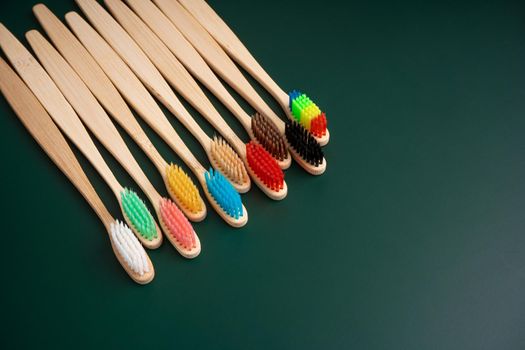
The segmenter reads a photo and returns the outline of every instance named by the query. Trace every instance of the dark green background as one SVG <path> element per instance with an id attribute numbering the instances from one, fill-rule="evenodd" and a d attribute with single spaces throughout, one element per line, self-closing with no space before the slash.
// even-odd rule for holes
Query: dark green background
<path id="1" fill-rule="evenodd" d="M 2 227 L 1 348 L 131 347 L 182 349 L 525 349 L 525 7 L 522 1 L 403 1 L 399 2 L 279 1 L 212 1 L 212 5 L 234 29 L 269 72 L 286 89 L 299 88 L 309 93 L 328 114 L 332 140 L 325 149 L 329 168 L 322 177 L 309 176 L 294 164 L 286 173 L 290 194 L 282 203 L 269 200 L 256 188 L 242 197 L 251 217 L 247 226 L 239 231 L 226 226 L 211 210 L 206 221 L 195 225 L 204 246 L 200 257 L 192 261 L 183 260 L 168 243 L 150 254 L 158 274 L 149 286 L 134 285 L 115 260 L 104 229 L 87 204 L 27 134 L 6 103 L 0 98 Z M 26 30 L 39 27 L 30 11 L 34 1 L 18 0 L 1 4 L 0 20 L 21 39 Z M 81 161 L 112 214 L 119 215 L 117 202 L 83 157 Z M 159 174 L 126 134 L 126 141 L 158 189 L 165 193 Z M 77 7 L 72 1 L 54 1 L 46 4 L 61 17 Z M 104 155 L 123 184 L 137 187 L 106 151 Z M 150 129 L 146 130 L 166 159 L 179 161 Z M 182 135 L 204 163 L 207 158 L 185 130 Z M 220 108 L 227 119 L 246 137 L 231 115 Z"/>

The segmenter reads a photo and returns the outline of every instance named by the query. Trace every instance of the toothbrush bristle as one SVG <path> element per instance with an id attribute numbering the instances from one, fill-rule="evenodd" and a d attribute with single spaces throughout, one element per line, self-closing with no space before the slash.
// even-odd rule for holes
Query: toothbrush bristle
<path id="1" fill-rule="evenodd" d="M 300 124 L 294 121 L 287 119 L 286 122 L 285 135 L 288 142 L 295 152 L 307 162 L 315 166 L 321 165 L 323 161 L 324 155 L 321 147 L 312 135 Z"/>
<path id="2" fill-rule="evenodd" d="M 183 169 L 173 163 L 168 166 L 166 171 L 168 183 L 168 187 L 170 191 L 185 208 L 187 208 L 190 212 L 195 213 L 199 212 L 203 210 L 203 202 L 197 188 L 189 176 L 185 173 Z"/>
<path id="3" fill-rule="evenodd" d="M 243 208 L 241 198 L 239 194 L 223 175 L 218 171 L 211 168 L 205 175 L 206 187 L 213 198 L 226 214 L 235 219 L 239 219 L 243 214 Z"/>
<path id="4" fill-rule="evenodd" d="M 287 155 L 286 146 L 285 141 L 277 128 L 270 119 L 259 113 L 255 113 L 251 120 L 251 127 L 255 138 L 274 158 L 280 161 L 283 161 Z"/>
<path id="5" fill-rule="evenodd" d="M 138 240 L 131 231 L 128 226 L 116 219 L 115 222 L 111 223 L 110 227 L 112 241 L 118 253 L 123 259 L 129 268 L 138 274 L 142 276 L 150 270 L 146 253 L 144 249 Z"/>
<path id="6" fill-rule="evenodd" d="M 196 246 L 196 242 L 193 228 L 187 219 L 177 206 L 173 202 L 163 197 L 160 202 L 160 209 L 161 217 L 165 227 L 168 229 L 168 233 L 173 237 L 186 249 L 190 250 Z"/>
<path id="7" fill-rule="evenodd" d="M 319 137 L 326 135 L 327 125 L 327 121 L 326 116 L 324 112 L 322 112 L 319 116 L 311 120 L 310 129 L 310 131 L 314 136 Z"/>
<path id="8" fill-rule="evenodd" d="M 283 188 L 284 178 L 284 173 L 275 160 L 261 145 L 257 144 L 253 141 L 246 144 L 247 161 L 250 168 L 263 183 L 273 191 L 279 191 Z"/>
<path id="9" fill-rule="evenodd" d="M 126 188 L 121 194 L 121 200 L 124 213 L 135 230 L 144 238 L 150 241 L 158 236 L 157 230 L 154 219 L 145 204 L 134 191 Z"/>
<path id="10" fill-rule="evenodd" d="M 241 185 L 248 181 L 248 175 L 243 162 L 239 156 L 225 140 L 215 135 L 211 144 L 211 155 L 217 169 L 232 182 Z"/>
<path id="11" fill-rule="evenodd" d="M 326 133 L 327 125 L 327 121 L 325 113 L 321 111 L 321 109 L 306 95 L 296 90 L 289 93 L 289 106 L 291 113 L 296 121 L 300 123 L 316 137 L 323 137 Z"/>

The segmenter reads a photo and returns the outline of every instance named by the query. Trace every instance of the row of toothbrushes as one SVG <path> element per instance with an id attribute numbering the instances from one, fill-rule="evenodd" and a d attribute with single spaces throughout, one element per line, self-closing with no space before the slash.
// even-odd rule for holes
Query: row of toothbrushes
<path id="1" fill-rule="evenodd" d="M 319 175 L 325 171 L 326 163 L 321 146 L 330 140 L 325 116 L 315 104 L 300 92 L 284 93 L 255 60 L 233 33 L 205 2 L 200 0 L 127 0 L 127 5 L 119 0 L 105 0 L 107 11 L 96 0 L 76 0 L 91 25 L 74 11 L 65 15 L 67 26 L 41 3 L 32 9 L 50 41 L 35 29 L 26 33 L 26 38 L 37 59 L 0 23 L 0 47 L 18 74 L 0 59 L 1 91 L 29 131 L 90 203 L 108 230 L 115 254 L 127 273 L 138 283 L 148 283 L 154 276 L 153 267 L 143 248 L 157 249 L 165 236 L 182 256 L 192 259 L 200 254 L 200 241 L 190 222 L 202 221 L 206 215 L 206 206 L 197 187 L 180 166 L 168 162 L 159 154 L 131 112 L 130 107 L 153 128 L 185 163 L 198 180 L 209 203 L 224 221 L 234 227 L 245 226 L 249 217 L 239 194 L 249 191 L 252 181 L 271 199 L 280 200 L 286 197 L 288 188 L 282 170 L 289 167 L 292 158 L 309 173 Z M 127 225 L 112 218 L 93 189 L 57 126 L 89 160 L 115 194 Z M 169 198 L 161 196 L 150 182 L 130 152 L 111 119 L 121 125 L 152 161 L 164 180 Z M 85 127 L 86 126 L 132 177 L 149 199 L 160 224 L 160 228 L 145 204 L 132 189 L 123 187 L 117 180 L 94 144 Z M 184 125 L 203 147 L 212 166 L 208 171 L 186 146 L 152 96 L 158 100 Z M 201 90 L 194 77 L 210 90 L 238 118 L 252 140 L 246 144 L 236 135 Z M 287 115 L 285 123 L 268 107 L 243 76 L 232 59 L 245 68 L 281 103 Z M 222 135 L 210 137 L 202 130 L 175 95 L 172 88 L 187 100 Z M 258 111 L 251 117 L 241 108 L 222 84 L 216 73 L 233 88 Z"/>

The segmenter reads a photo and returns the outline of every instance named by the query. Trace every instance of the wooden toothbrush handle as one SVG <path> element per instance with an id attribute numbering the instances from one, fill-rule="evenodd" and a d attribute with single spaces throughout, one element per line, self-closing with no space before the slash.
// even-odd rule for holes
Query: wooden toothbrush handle
<path id="1" fill-rule="evenodd" d="M 26 37 L 33 50 L 44 66 L 63 94 L 78 114 L 84 123 L 105 147 L 120 163 L 140 186 L 154 203 L 160 198 L 158 194 L 138 164 L 119 133 L 101 106 L 81 79 L 56 50 L 38 31 L 33 30 L 26 33 Z"/>
<path id="2" fill-rule="evenodd" d="M 215 71 L 219 75 L 226 81 L 245 99 L 258 111 L 264 114 L 273 120 L 278 125 L 283 124 L 279 127 L 284 131 L 284 123 L 263 100 L 249 83 L 241 72 L 230 58 L 210 35 L 181 4 L 174 0 L 153 0 L 175 25 Z"/>
<path id="3" fill-rule="evenodd" d="M 95 0 L 75 0 L 91 23 L 123 59 L 152 93 L 175 115 L 206 149 L 208 149 L 211 141 L 209 138 L 182 105 L 160 73 L 149 59 L 140 48 L 133 40 L 100 4 Z"/>
<path id="4" fill-rule="evenodd" d="M 100 154 L 86 130 L 72 108 L 61 93 L 53 81 L 36 60 L 14 36 L 0 23 L 0 46 L 18 73 L 46 109 L 47 111 L 62 130 L 81 151 L 85 155 L 106 181 L 116 195 L 120 193 L 121 187 L 111 171 Z"/>
<path id="5" fill-rule="evenodd" d="M 97 63 L 76 38 L 60 20 L 43 4 L 39 4 L 32 8 L 35 15 L 57 49 L 81 78 L 98 100 L 113 117 L 129 134 L 149 157 L 160 172 L 164 173 L 166 165 L 165 161 L 151 142 L 143 130 L 117 90 Z"/>
<path id="6" fill-rule="evenodd" d="M 193 78 L 173 54 L 140 18 L 135 14 L 120 0 L 105 0 L 106 5 L 117 20 L 148 56 L 157 68 L 170 84 L 204 116 L 230 143 L 238 148 L 242 149 L 244 144 L 225 121 L 209 100 Z"/>
<path id="7" fill-rule="evenodd" d="M 227 52 L 231 56 L 246 70 L 254 77 L 279 101 L 284 108 L 288 108 L 288 94 L 281 89 L 262 67 L 236 35 L 214 10 L 203 0 L 178 0 L 199 22 Z"/>
<path id="8" fill-rule="evenodd" d="M 152 97 L 131 70 L 95 30 L 75 12 L 71 12 L 66 15 L 67 22 L 84 46 L 90 53 L 132 107 L 170 146 L 184 161 L 184 162 L 196 172 L 201 173 L 204 168 L 202 166 L 183 142 Z"/>
<path id="9" fill-rule="evenodd" d="M 66 175 L 87 201 L 108 230 L 113 219 L 92 186 L 90 182 L 63 136 L 46 111 L 34 95 L 2 58 L 0 58 L 0 90 L 18 117 L 29 132 L 61 171 Z"/>
<path id="10" fill-rule="evenodd" d="M 193 47 L 166 16 L 149 0 L 126 0 L 127 3 L 175 55 L 193 75 L 215 95 L 236 117 L 242 124 L 246 130 L 251 130 L 251 118 L 242 108 L 227 90 L 197 51 Z"/>

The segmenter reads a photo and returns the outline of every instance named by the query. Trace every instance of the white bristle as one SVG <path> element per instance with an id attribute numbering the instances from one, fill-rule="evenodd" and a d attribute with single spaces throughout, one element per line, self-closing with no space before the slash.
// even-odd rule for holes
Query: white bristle
<path id="1" fill-rule="evenodd" d="M 136 273 L 142 276 L 145 273 L 149 272 L 149 267 L 145 250 L 127 225 L 118 220 L 111 224 L 111 234 L 112 240 L 118 252 L 125 261 L 129 268 L 131 268 Z"/>

